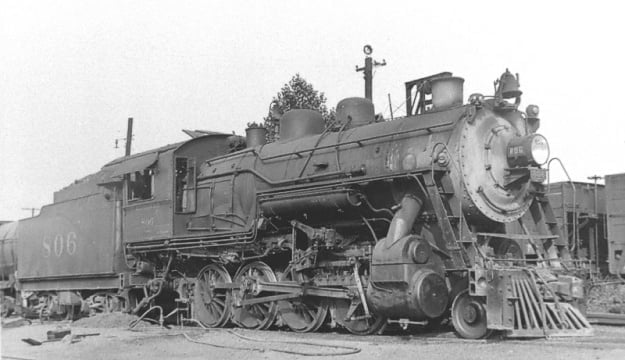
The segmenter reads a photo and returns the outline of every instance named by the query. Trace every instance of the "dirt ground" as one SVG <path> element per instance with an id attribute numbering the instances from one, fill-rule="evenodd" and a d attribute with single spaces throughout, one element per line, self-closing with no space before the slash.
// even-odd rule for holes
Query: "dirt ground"
<path id="1" fill-rule="evenodd" d="M 391 331 L 392 335 L 382 335 L 361 337 L 329 331 L 311 334 L 299 334 L 283 331 L 251 331 L 239 329 L 221 329 L 205 331 L 195 327 L 163 329 L 143 323 L 136 331 L 132 331 L 110 319 L 100 319 L 99 321 L 34 323 L 22 325 L 18 322 L 4 327 L 0 333 L 2 359 L 87 359 L 91 360 L 102 359 L 267 359 L 275 360 L 299 358 L 311 359 L 316 358 L 356 359 L 360 360 L 375 359 L 520 359 L 625 359 L 625 327 L 595 326 L 595 335 L 591 337 L 529 340 L 484 340 L 472 341 L 459 339 L 450 331 L 427 333 L 417 328 L 411 332 Z M 100 335 L 81 338 L 76 342 L 65 341 L 44 343 L 39 346 L 30 345 L 20 340 L 26 338 L 45 340 L 47 331 L 60 327 L 70 327 L 73 335 L 96 333 Z M 297 352 L 318 356 L 308 356 L 292 353 Z M 96 324 L 102 327 L 84 327 Z"/>
<path id="2" fill-rule="evenodd" d="M 625 284 L 609 284 L 611 285 L 597 286 L 592 288 L 588 295 L 588 312 L 599 312 L 620 313 L 625 314 Z"/>

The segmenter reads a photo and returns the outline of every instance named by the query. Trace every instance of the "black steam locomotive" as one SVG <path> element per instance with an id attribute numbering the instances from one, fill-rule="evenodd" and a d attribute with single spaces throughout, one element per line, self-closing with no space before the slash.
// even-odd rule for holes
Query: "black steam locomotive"
<path id="1" fill-rule="evenodd" d="M 463 104 L 463 79 L 445 72 L 406 83 L 407 116 L 386 122 L 376 118 L 371 100 L 351 97 L 338 103 L 335 124 L 327 128 L 319 113 L 311 110 L 292 110 L 280 117 L 279 140 L 265 145 L 263 128 L 249 131 L 246 147 L 242 137 L 211 132 L 181 143 L 118 159 L 55 194 L 54 203 L 43 208 L 39 216 L 20 221 L 17 257 L 20 289 L 38 295 L 42 315 L 58 312 L 87 298 L 91 307 L 122 308 L 137 312 L 149 309 L 192 317 L 210 328 L 232 323 L 249 329 L 267 329 L 278 321 L 298 332 L 315 331 L 328 322 L 358 334 L 373 334 L 390 322 L 435 324 L 450 317 L 459 336 L 478 339 L 496 330 L 513 337 L 588 334 L 592 330 L 578 306 L 584 297 L 583 283 L 577 276 L 565 242 L 561 239 L 542 186 L 549 149 L 546 139 L 535 132 L 539 128 L 538 107 L 530 104 L 525 112 L 518 110 L 521 95 L 517 77 L 507 71 L 498 80 L 494 97 L 474 94 Z"/>

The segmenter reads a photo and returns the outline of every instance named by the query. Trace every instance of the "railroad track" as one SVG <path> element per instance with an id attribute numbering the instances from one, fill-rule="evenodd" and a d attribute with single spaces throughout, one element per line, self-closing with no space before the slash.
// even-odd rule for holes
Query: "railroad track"
<path id="1" fill-rule="evenodd" d="M 590 323 L 594 324 L 609 325 L 625 326 L 625 314 L 600 313 L 587 313 L 587 317 Z"/>

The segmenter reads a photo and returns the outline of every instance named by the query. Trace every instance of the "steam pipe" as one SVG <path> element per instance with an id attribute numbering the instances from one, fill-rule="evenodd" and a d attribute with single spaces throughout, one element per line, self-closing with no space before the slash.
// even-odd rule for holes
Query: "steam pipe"
<path id="1" fill-rule="evenodd" d="M 400 207 L 395 214 L 390 226 L 385 240 L 386 242 L 386 247 L 389 248 L 396 242 L 410 233 L 414 223 L 422 208 L 423 202 L 419 197 L 412 193 L 408 193 L 401 199 Z"/>

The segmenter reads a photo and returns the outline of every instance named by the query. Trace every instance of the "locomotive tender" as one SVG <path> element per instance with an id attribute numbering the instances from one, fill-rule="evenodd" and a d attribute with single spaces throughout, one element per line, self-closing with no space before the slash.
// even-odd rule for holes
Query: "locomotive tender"
<path id="1" fill-rule="evenodd" d="M 406 83 L 407 116 L 389 121 L 376 120 L 371 100 L 351 97 L 338 103 L 336 123 L 326 128 L 320 114 L 310 110 L 291 110 L 280 118 L 280 140 L 265 145 L 262 137 L 248 136 L 247 148 L 238 136 L 214 133 L 113 161 L 95 173 L 56 193 L 54 203 L 43 208 L 39 216 L 20 221 L 18 276 L 22 289 L 48 294 L 44 313 L 58 304 L 72 304 L 78 295 L 103 298 L 105 307 L 118 302 L 136 313 L 152 305 L 183 311 L 208 327 L 222 327 L 230 322 L 249 329 L 267 329 L 278 321 L 298 332 L 315 331 L 328 321 L 359 335 L 379 332 L 388 322 L 436 324 L 450 317 L 460 337 L 481 338 L 496 330 L 511 336 L 581 335 L 592 331 L 577 305 L 584 297 L 583 282 L 571 274 L 572 263 L 566 242 L 561 239 L 542 186 L 549 152 L 546 139 L 538 133 L 538 107 L 530 105 L 526 112 L 518 111 L 521 95 L 517 77 L 506 71 L 496 83 L 495 96 L 471 95 L 468 104 L 463 104 L 463 79 L 445 72 Z"/>

